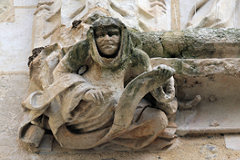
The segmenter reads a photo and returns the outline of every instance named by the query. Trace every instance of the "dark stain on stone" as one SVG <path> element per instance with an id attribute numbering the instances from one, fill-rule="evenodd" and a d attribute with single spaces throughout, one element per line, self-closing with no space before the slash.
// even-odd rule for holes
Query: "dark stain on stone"
<path id="1" fill-rule="evenodd" d="M 35 59 L 44 48 L 45 47 L 38 47 L 40 48 L 35 48 L 32 50 L 32 54 L 28 59 L 28 66 L 30 66 L 31 62 Z"/>
<path id="2" fill-rule="evenodd" d="M 78 27 L 81 23 L 83 21 L 79 20 L 76 20 L 72 22 L 72 29 L 74 29 Z"/>

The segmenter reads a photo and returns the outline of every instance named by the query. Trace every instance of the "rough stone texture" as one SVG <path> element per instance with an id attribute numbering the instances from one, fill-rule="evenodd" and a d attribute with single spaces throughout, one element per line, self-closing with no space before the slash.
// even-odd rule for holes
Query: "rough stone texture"
<path id="1" fill-rule="evenodd" d="M 48 45 L 50 45 L 51 39 L 52 34 L 57 31 L 57 30 L 61 25 L 61 0 L 54 0 L 56 1 L 48 0 L 40 0 L 37 8 L 34 13 L 33 34 L 32 32 L 33 40 L 33 48 L 44 47 Z"/>
<path id="2" fill-rule="evenodd" d="M 30 52 L 26 51 L 22 52 L 23 47 L 30 51 L 28 46 L 32 43 L 28 41 L 21 42 L 23 37 L 25 36 L 29 38 L 31 33 L 31 28 L 32 22 L 31 18 L 27 18 L 26 13 L 30 13 L 32 9 L 18 9 L 17 13 L 16 22 L 17 20 L 21 26 L 10 23 L 1 23 L 0 37 L 2 43 L 1 48 L 7 48 L 0 52 L 0 73 L 12 72 L 8 75 L 1 75 L 0 86 L 0 106 L 1 110 L 0 117 L 1 129 L 0 136 L 0 159 L 7 160 L 19 159 L 20 160 L 42 160 L 46 159 L 53 160 L 57 159 L 62 160 L 70 159 L 74 160 L 99 159 L 109 159 L 113 158 L 117 160 L 144 160 L 149 159 L 153 160 L 157 159 L 170 160 L 180 159 L 189 160 L 194 160 L 205 159 L 208 153 L 200 153 L 200 148 L 207 144 L 216 145 L 218 149 L 215 159 L 233 160 L 240 159 L 239 151 L 233 151 L 225 148 L 223 137 L 213 136 L 213 138 L 209 137 L 203 137 L 199 138 L 193 137 L 179 138 L 179 143 L 172 149 L 166 151 L 154 153 L 144 152 L 131 153 L 125 152 L 103 153 L 81 152 L 77 151 L 61 150 L 59 146 L 56 143 L 57 148 L 50 154 L 41 155 L 33 154 L 23 150 L 22 146 L 19 146 L 17 142 L 17 127 L 19 124 L 22 112 L 20 106 L 21 101 L 24 97 L 23 93 L 26 93 L 28 77 L 24 74 L 20 74 L 19 69 L 22 70 L 27 71 L 26 65 L 28 54 L 30 55 Z M 189 12 L 194 5 L 193 0 L 180 0 L 181 14 L 181 20 L 182 26 L 186 25 Z M 34 1 L 28 0 L 23 1 L 15 0 L 15 4 L 22 5 L 22 4 L 31 5 L 36 3 Z M 218 100 L 218 97 L 211 96 L 210 100 L 214 102 L 214 99 Z M 16 47 L 22 51 L 17 54 L 15 47 Z M 9 34 L 12 37 L 4 41 L 3 41 Z M 217 120 L 213 120 L 210 124 L 216 124 Z M 15 56 L 13 56 L 10 50 L 14 50 Z M 9 15 L 15 12 L 4 12 Z M 17 41 L 20 42 L 13 45 L 10 44 Z M 12 56 L 7 59 L 4 57 L 9 55 Z M 209 76 L 209 79 L 214 79 L 214 76 Z M 28 16 L 32 17 L 32 14 L 27 14 Z M 10 21 L 13 22 L 13 15 Z M 1 4 L 5 0 L 0 0 Z M 7 65 L 6 60 L 11 65 Z M 190 94 L 193 95 L 197 93 L 195 92 Z M 38 0 L 41 1 L 49 1 L 47 0 Z M 18 56 L 19 62 L 16 61 Z M 223 46 L 220 42 L 219 46 Z M 231 49 L 228 53 L 232 53 Z M 0 20 L 2 17 L 6 17 L 1 15 Z M 186 20 L 182 21 L 184 17 Z M 13 58 L 13 61 L 9 60 Z M 239 81 L 235 82 L 239 84 Z M 239 102 L 235 103 L 239 105 Z M 238 112 L 236 116 L 239 116 Z M 18 66 L 13 66 L 15 64 Z"/>
<path id="3" fill-rule="evenodd" d="M 181 76 L 199 77 L 210 77 L 210 75 L 214 76 L 215 75 L 220 75 L 231 76 L 237 78 L 239 78 L 240 68 L 239 69 L 240 62 L 240 58 L 223 58 L 203 59 L 188 59 L 168 58 L 152 58 L 151 61 L 152 65 L 155 66 L 162 63 L 170 66 L 176 69 L 176 75 Z"/>
<path id="4" fill-rule="evenodd" d="M 196 107 L 190 110 L 185 110 L 179 111 L 176 121 L 178 125 L 177 133 L 180 135 L 190 134 L 217 133 L 235 133 L 240 131 L 240 126 L 238 122 L 240 121 L 240 112 L 239 108 L 240 100 L 238 93 L 240 89 L 239 81 L 240 77 L 239 70 L 240 62 L 239 58 L 231 59 L 200 59 L 196 60 L 188 59 L 165 59 L 157 58 L 152 60 L 153 65 L 160 63 L 166 64 L 176 69 L 176 73 L 175 77 L 178 90 L 177 97 L 180 100 L 185 100 L 192 99 L 196 95 L 201 95 L 202 99 L 201 103 Z"/>
<path id="5" fill-rule="evenodd" d="M 0 3 L 0 22 L 13 22 L 14 20 L 14 10 L 12 0 L 1 0 Z"/>
<path id="6" fill-rule="evenodd" d="M 1 124 L 0 133 L 0 159 L 11 159 L 12 154 L 16 152 L 18 149 L 18 144 L 17 139 L 18 135 L 18 131 L 20 120 L 22 115 L 21 102 L 22 101 L 24 96 L 27 91 L 28 81 L 28 77 L 27 75 L 23 75 L 19 74 L 21 75 L 0 75 L 0 108 L 1 112 L 0 117 L 0 126 Z"/>
<path id="7" fill-rule="evenodd" d="M 170 31 L 168 32 L 160 32 L 140 33 L 136 33 L 136 34 L 142 42 L 142 49 L 151 57 L 182 58 L 195 58 L 199 59 L 204 58 L 240 58 L 240 29 L 215 29 L 203 28 L 201 29 L 190 29 L 177 32 Z"/>
<path id="8" fill-rule="evenodd" d="M 44 135 L 43 139 L 40 145 L 39 150 L 40 153 L 50 153 L 52 151 L 53 143 L 54 138 L 53 135 L 47 134 L 45 135 Z"/>
<path id="9" fill-rule="evenodd" d="M 50 117 L 48 121 L 49 127 L 56 139 L 64 148 L 77 149 L 107 148 L 120 151 L 147 149 L 152 143 L 160 149 L 172 143 L 170 142 L 163 142 L 159 133 L 163 132 L 168 123 L 167 116 L 175 114 L 177 110 L 177 103 L 175 97 L 174 79 L 172 77 L 174 70 L 165 65 L 160 65 L 156 68 L 152 69 L 150 65 L 150 58 L 139 49 L 132 47 L 125 25 L 118 20 L 108 17 L 100 19 L 93 23 L 93 28 L 89 28 L 88 39 L 72 46 L 73 49 L 68 52 L 65 57 L 59 60 L 60 55 L 56 55 L 59 51 L 50 46 L 45 48 L 40 54 L 30 65 L 30 72 L 31 84 L 37 84 L 37 88 L 31 89 L 29 96 L 23 103 L 23 107 L 30 112 L 30 116 L 32 112 L 34 118 L 45 119 L 40 116 L 41 115 Z M 32 132 L 31 127 L 25 130 L 25 125 L 22 128 L 20 139 L 27 144 L 36 143 L 33 138 L 35 133 L 37 141 L 39 136 L 36 132 Z M 157 105 L 143 97 L 151 91 L 153 95 L 157 102 L 162 104 Z M 41 126 L 36 120 L 28 120 L 25 124 L 31 123 Z M 168 92 L 162 93 L 160 90 L 163 84 Z M 87 66 L 83 71 L 79 73 L 79 69 L 83 66 Z M 148 105 L 141 105 L 143 100 L 147 101 Z M 59 96 L 60 102 L 54 103 Z M 108 27 L 114 24 L 119 27 Z M 138 106 L 144 106 L 141 110 Z M 27 134 L 32 133 L 33 137 Z M 127 137 L 127 140 L 120 139 Z"/>
<path id="10" fill-rule="evenodd" d="M 163 151 L 159 152 L 131 152 L 105 152 L 95 153 L 88 151 L 79 151 L 67 150 L 61 149 L 59 145 L 55 143 L 55 148 L 51 154 L 34 154 L 24 150 L 18 143 L 17 138 L 17 130 L 22 114 L 21 110 L 20 103 L 24 97 L 23 93 L 27 92 L 28 79 L 28 75 L 0 75 L 0 93 L 1 91 L 0 106 L 1 113 L 0 116 L 0 160 L 11 160 L 15 159 L 24 160 L 46 160 L 44 159 L 53 160 L 64 160 L 68 159 L 77 160 L 94 160 L 109 159 L 113 158 L 117 160 L 159 160 L 160 157 L 163 160 L 176 160 L 180 159 L 189 160 L 204 160 L 208 156 L 212 154 L 212 151 L 200 149 L 207 144 L 211 144 L 211 146 L 217 146 L 216 155 L 215 159 L 235 160 L 240 157 L 239 151 L 235 151 L 226 149 L 224 143 L 223 137 L 218 137 L 186 138 L 179 138 L 179 141 L 173 147 Z M 16 92 L 15 88 L 19 88 Z M 8 83 L 10 81 L 13 83 Z"/>
<path id="11" fill-rule="evenodd" d="M 148 0 L 121 0 L 123 1 L 115 0 L 107 1 L 109 0 L 96 1 L 92 0 L 84 1 L 72 0 L 70 1 L 63 1 L 61 17 L 63 24 L 69 27 L 74 20 L 78 20 L 84 18 L 89 15 L 96 11 L 96 7 L 99 7 L 97 12 L 99 13 L 101 12 L 106 15 L 116 18 L 118 18 L 122 21 L 129 27 L 139 30 L 143 31 L 170 30 L 171 22 L 171 6 L 170 1 L 162 0 L 161 1 L 155 0 L 150 1 Z"/>
<path id="12" fill-rule="evenodd" d="M 224 135 L 225 143 L 227 148 L 230 149 L 240 151 L 240 135 L 238 134 L 234 134 L 230 135 Z"/>

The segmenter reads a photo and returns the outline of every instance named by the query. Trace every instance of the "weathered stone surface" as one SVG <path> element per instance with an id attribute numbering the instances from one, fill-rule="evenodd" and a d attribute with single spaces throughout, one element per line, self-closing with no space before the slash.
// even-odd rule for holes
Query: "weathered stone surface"
<path id="1" fill-rule="evenodd" d="M 44 135 L 43 139 L 40 145 L 39 150 L 40 153 L 50 153 L 52 151 L 53 147 L 53 142 L 54 138 L 53 135 L 49 134 L 45 134 L 47 135 Z"/>
<path id="2" fill-rule="evenodd" d="M 69 27 L 74 20 L 84 19 L 90 15 L 97 13 L 102 15 L 109 16 L 120 19 L 122 21 L 129 27 L 137 30 L 144 31 L 153 31 L 166 30 L 170 30 L 171 24 L 171 6 L 170 1 L 163 0 L 161 1 L 155 0 L 151 1 L 147 0 L 140 0 L 142 1 L 136 0 L 135 1 L 129 0 L 125 0 L 121 1 L 115 0 L 107 1 L 109 0 L 95 1 L 91 0 L 85 1 L 72 0 L 70 1 L 63 1 L 61 17 L 63 24 Z"/>
<path id="3" fill-rule="evenodd" d="M 14 6 L 26 6 L 24 7 L 29 6 L 36 6 L 38 4 L 38 0 L 14 0 Z"/>
<path id="4" fill-rule="evenodd" d="M 233 135 L 227 134 L 229 135 L 224 135 L 225 143 L 227 148 L 229 149 L 236 150 L 240 151 L 240 135 L 238 134 L 231 134 Z"/>
<path id="5" fill-rule="evenodd" d="M 27 121 L 20 132 L 21 135 L 20 140 L 25 141 L 24 135 L 31 138 L 36 136 L 28 136 L 28 131 L 24 132 L 29 123 L 45 128 L 49 127 L 58 143 L 64 148 L 75 149 L 84 149 L 105 148 L 123 151 L 145 149 L 151 147 L 151 143 L 156 141 L 155 146 L 159 145 L 158 149 L 162 148 L 173 143 L 166 141 L 162 147 L 160 133 L 164 131 L 168 123 L 167 116 L 175 114 L 177 110 L 177 104 L 175 96 L 174 80 L 172 76 L 175 70 L 165 65 L 159 65 L 152 69 L 150 65 L 150 58 L 142 51 L 133 47 L 127 28 L 121 21 L 106 16 L 95 21 L 88 32 L 88 39 L 73 45 L 71 50 L 61 59 L 58 47 L 50 46 L 45 48 L 30 64 L 30 74 L 31 84 L 36 84 L 36 88 L 31 90 L 29 95 L 23 103 L 23 107 L 28 111 L 32 119 Z M 152 92 L 153 98 L 160 104 L 156 104 L 150 100 L 143 98 L 150 92 Z M 141 107 L 142 101 L 147 101 L 148 105 Z M 166 83 L 166 92 L 162 91 Z M 80 68 L 86 66 L 82 71 Z M 41 123 L 45 121 L 48 123 Z M 29 132 L 35 134 L 35 132 Z"/>
<path id="6" fill-rule="evenodd" d="M 58 30 L 61 25 L 61 0 L 54 0 L 56 1 L 48 0 L 41 0 L 38 5 L 37 8 L 34 13 L 34 20 L 33 27 L 34 29 L 32 33 L 33 37 L 33 48 L 44 47 L 51 44 L 51 39 L 53 34 Z"/>
<path id="7" fill-rule="evenodd" d="M 1 0 L 0 3 L 0 22 L 13 22 L 14 20 L 14 10 L 12 0 Z"/>
<path id="8" fill-rule="evenodd" d="M 240 131 L 240 126 L 238 122 L 240 121 L 240 117 L 238 116 L 240 113 L 239 107 L 240 102 L 240 98 L 238 94 L 240 89 L 239 80 L 240 80 L 239 69 L 240 63 L 239 59 L 200 59 L 196 60 L 190 59 L 152 59 L 152 64 L 154 65 L 162 63 L 173 67 L 177 71 L 175 76 L 177 87 L 177 96 L 178 100 L 183 101 L 192 99 L 194 96 L 199 95 L 203 98 L 199 105 L 189 110 L 181 110 L 178 112 L 176 122 L 178 125 L 177 133 L 180 135 L 190 134 L 205 133 L 235 133 Z"/>
<path id="9" fill-rule="evenodd" d="M 18 134 L 19 123 L 22 115 L 21 102 L 27 90 L 28 82 L 28 76 L 26 75 L 0 75 L 0 108 L 1 112 L 0 117 L 0 139 L 1 137 L 0 144 L 0 159 L 11 159 L 12 154 L 16 152 L 17 149 L 18 151 L 18 144 L 17 140 Z"/>
<path id="10" fill-rule="evenodd" d="M 4 23 L 0 24 L 1 28 L 0 35 L 1 39 L 0 64 L 1 73 L 11 72 L 11 74 L 1 76 L 0 85 L 0 110 L 1 108 L 0 120 L 1 126 L 0 131 L 0 159 L 6 160 L 19 159 L 23 160 L 32 159 L 37 160 L 48 159 L 53 160 L 57 159 L 61 160 L 70 159 L 103 159 L 112 158 L 119 160 L 134 159 L 139 160 L 152 159 L 156 159 L 160 154 L 162 159 L 181 159 L 183 158 L 192 160 L 197 157 L 198 159 L 207 158 L 202 155 L 199 155 L 193 151 L 197 150 L 199 145 L 203 143 L 208 144 L 205 140 L 201 139 L 201 143 L 195 139 L 181 139 L 182 143 L 179 148 L 174 149 L 174 151 L 166 152 L 155 154 L 149 153 L 108 153 L 86 153 L 76 151 L 62 150 L 58 148 L 52 154 L 42 155 L 31 154 L 22 150 L 21 146 L 18 146 L 16 138 L 16 127 L 21 115 L 20 103 L 22 99 L 18 97 L 27 91 L 23 87 L 28 79 L 26 75 L 19 75 L 21 70 L 27 71 L 26 65 L 27 58 L 31 51 L 30 47 L 31 41 L 23 40 L 26 37 L 30 38 L 31 28 L 31 19 L 25 16 L 29 10 L 17 9 L 17 19 L 20 18 L 22 23 L 15 24 L 9 23 Z M 219 51 L 211 57 L 236 57 L 239 55 L 238 49 L 233 46 L 239 44 L 228 45 L 227 50 L 224 47 L 222 42 L 218 45 Z M 238 83 L 238 79 L 234 80 L 226 76 L 222 78 L 211 75 L 207 77 L 209 80 L 220 81 L 225 80 L 227 84 L 223 86 L 217 85 L 214 83 L 210 83 L 202 88 L 210 87 L 214 88 L 223 87 L 220 89 L 224 90 L 224 95 L 228 94 L 225 88 L 233 82 Z M 192 80 L 190 78 L 186 85 L 183 93 L 189 93 L 186 98 L 190 98 L 195 94 L 199 93 L 198 89 L 202 87 L 197 78 Z M 224 97 L 219 95 L 211 94 L 212 90 L 201 90 L 202 93 L 206 93 L 204 104 L 218 103 L 219 106 L 223 105 Z M 216 158 L 227 159 L 231 158 L 235 159 L 240 157 L 239 152 L 235 152 L 225 149 L 219 149 Z M 180 3 L 182 8 L 181 13 L 182 19 L 188 17 L 183 15 L 188 12 L 194 5 L 194 1 L 190 0 L 185 0 Z M 21 7 L 35 5 L 36 1 L 30 0 L 15 0 L 13 5 Z M 4 19 L 4 22 L 13 22 L 13 11 L 7 12 L 4 10 L 5 15 L 0 17 Z M 204 124 L 209 125 L 212 127 L 217 126 L 216 124 L 222 125 L 221 120 L 214 118 Z M 235 117 L 239 116 L 238 110 L 233 109 L 229 107 L 228 113 L 236 111 Z M 204 47 L 200 47 L 198 51 L 196 43 L 194 49 L 187 49 L 197 53 Z M 215 142 L 210 142 L 210 144 L 216 144 L 218 147 L 222 145 L 222 140 Z M 155 51 L 159 50 L 163 50 L 162 44 L 159 44 Z M 212 107 L 208 105 L 201 114 L 208 113 L 207 107 Z M 236 85 L 230 87 L 229 93 L 233 91 L 236 93 L 236 90 L 232 90 Z M 223 63 L 228 68 L 233 66 L 228 63 Z M 219 109 L 217 106 L 211 110 L 210 115 L 215 110 Z M 0 3 L 7 3 L 12 1 L 1 0 Z M 211 51 L 211 47 L 205 51 L 210 55 Z M 39 0 L 39 2 L 49 2 L 52 0 Z M 192 155 L 188 154 L 189 150 L 193 150 Z M 214 67 L 212 64 L 210 70 L 214 71 Z M 239 100 L 231 102 L 234 103 L 239 104 Z M 24 48 L 29 51 L 23 53 Z M 231 71 L 230 76 L 234 76 L 233 72 Z M 195 85 L 198 86 L 196 91 L 196 87 L 190 88 Z M 194 77 L 194 73 L 188 75 Z M 222 111 L 216 114 L 222 115 Z M 196 117 L 191 121 L 191 123 L 195 121 Z M 209 42 L 207 38 L 203 41 Z M 166 48 L 170 49 L 173 47 L 169 46 Z M 202 13 L 202 9 L 197 11 Z M 181 39 L 177 41 L 181 44 Z M 188 63 L 184 63 L 190 66 L 192 65 Z M 211 40 L 213 37 L 207 37 Z M 187 117 L 186 119 L 191 119 L 191 117 Z M 14 45 L 10 45 L 13 41 Z M 234 53 L 230 55 L 226 53 Z M 25 68 L 21 68 L 24 64 Z M 194 67 L 190 70 L 194 71 Z M 9 20 L 8 16 L 12 17 Z M 148 19 L 155 19 L 151 17 Z M 168 42 L 171 37 L 166 41 Z M 173 50 L 174 56 L 176 55 Z M 221 52 L 222 49 L 225 52 Z M 225 55 L 219 55 L 223 53 Z M 207 79 L 203 79 L 204 82 Z M 236 123 L 239 123 L 239 119 Z M 10 7 L 13 9 L 11 4 Z"/>
<path id="11" fill-rule="evenodd" d="M 41 141 L 43 138 L 45 131 L 44 129 L 40 128 L 40 127 L 35 125 L 31 125 L 26 132 L 23 138 L 23 140 L 24 142 L 29 144 L 34 147 L 39 147 L 39 145 Z"/>
<path id="12" fill-rule="evenodd" d="M 15 9 L 16 17 L 16 19 L 14 23 L 0 23 L 0 67 L 1 71 L 7 72 L 12 71 L 19 71 L 28 70 L 27 65 L 27 60 L 31 53 L 32 43 L 32 29 L 33 17 L 33 13 L 35 9 Z"/>
<path id="13" fill-rule="evenodd" d="M 191 29 L 180 31 L 159 32 L 141 33 L 136 33 L 139 37 L 142 42 L 143 42 L 141 48 L 152 57 L 180 58 L 195 58 L 199 59 L 204 58 L 240 58 L 240 29 L 217 29 L 203 28 L 201 29 Z M 154 41 L 155 47 L 151 47 Z"/>
<path id="14" fill-rule="evenodd" d="M 201 146 L 200 151 L 199 150 L 200 154 L 201 154 L 205 156 L 205 160 L 213 160 L 217 158 L 217 146 L 211 144 L 208 144 Z"/>
<path id="15" fill-rule="evenodd" d="M 71 150 L 63 149 L 55 142 L 53 150 L 51 154 L 47 153 L 39 154 L 34 154 L 24 150 L 23 147 L 18 144 L 17 137 L 17 128 L 21 119 L 22 113 L 21 106 L 21 102 L 25 96 L 22 94 L 27 92 L 28 76 L 26 75 L 1 75 L 0 82 L 0 90 L 1 94 L 0 103 L 0 108 L 1 112 L 0 117 L 0 159 L 3 160 L 54 160 L 64 160 L 68 159 L 77 160 L 93 160 L 110 159 L 112 158 L 118 160 L 158 160 L 160 156 L 162 160 L 181 159 L 184 157 L 184 160 L 194 160 L 194 158 L 197 160 L 206 158 L 206 154 L 200 153 L 201 147 L 207 144 L 217 146 L 217 150 L 215 159 L 224 159 L 228 160 L 230 156 L 234 160 L 240 157 L 239 151 L 234 151 L 226 149 L 222 137 L 217 137 L 211 138 L 203 137 L 199 138 L 195 137 L 191 138 L 179 138 L 179 142 L 174 148 L 165 150 L 160 152 L 115 152 L 103 151 L 99 152 Z M 209 155 L 213 154 L 209 151 Z"/>
<path id="16" fill-rule="evenodd" d="M 168 58 L 153 58 L 152 57 L 151 62 L 153 66 L 157 66 L 159 64 L 164 64 L 168 65 L 172 67 L 176 70 L 176 75 L 179 76 L 200 77 L 210 76 L 213 75 L 218 75 L 233 76 L 237 78 L 239 78 L 240 74 L 240 67 L 239 69 L 240 63 L 240 58 L 225 58 L 219 59 L 221 58 L 205 59 L 188 59 Z"/>

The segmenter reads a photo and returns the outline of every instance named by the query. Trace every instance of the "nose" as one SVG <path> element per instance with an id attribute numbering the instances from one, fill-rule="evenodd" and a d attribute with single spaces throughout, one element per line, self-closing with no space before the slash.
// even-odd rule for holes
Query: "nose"
<path id="1" fill-rule="evenodd" d="M 107 33 L 105 36 L 106 39 L 109 39 L 110 37 Z"/>
<path id="2" fill-rule="evenodd" d="M 112 41 L 111 40 L 111 38 L 107 33 L 104 37 L 103 41 L 108 42 Z"/>

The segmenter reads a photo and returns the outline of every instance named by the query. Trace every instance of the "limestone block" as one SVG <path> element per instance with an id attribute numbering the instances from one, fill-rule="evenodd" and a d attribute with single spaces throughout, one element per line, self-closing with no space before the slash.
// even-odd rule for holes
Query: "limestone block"
<path id="1" fill-rule="evenodd" d="M 142 49 L 151 57 L 161 57 L 172 58 L 176 57 L 181 58 L 198 58 L 196 59 L 205 58 L 239 58 L 240 54 L 240 46 L 239 48 L 240 40 L 240 29 L 210 29 L 202 28 L 200 29 L 189 29 L 181 31 L 177 31 L 173 32 L 174 31 L 162 32 L 142 32 L 137 34 L 142 42 Z"/>
<path id="2" fill-rule="evenodd" d="M 240 135 L 238 134 L 234 134 L 236 135 L 224 135 L 225 143 L 227 148 L 230 149 L 236 150 L 240 151 Z"/>
<path id="3" fill-rule="evenodd" d="M 31 53 L 32 37 L 32 33 L 33 13 L 35 9 L 15 9 L 16 14 L 16 18 L 14 23 L 0 23 L 0 70 L 5 72 L 14 71 L 20 71 L 27 70 L 27 62 L 28 58 Z"/>
<path id="4" fill-rule="evenodd" d="M 168 58 L 153 58 L 152 57 L 151 62 L 153 66 L 156 66 L 160 64 L 164 64 L 168 65 L 172 67 L 176 70 L 176 75 L 181 76 L 185 76 L 194 77 L 198 76 L 199 77 L 203 77 L 211 75 L 219 75 L 232 76 L 238 78 L 240 78 L 240 67 L 239 69 L 240 63 L 240 59 L 238 58 L 225 58 L 219 59 L 215 58 L 211 59 L 188 59 Z"/>
<path id="5" fill-rule="evenodd" d="M 14 11 L 13 4 L 12 0 L 1 0 L 0 3 L 0 22 L 13 22 L 14 20 Z"/>
<path id="6" fill-rule="evenodd" d="M 38 0 L 14 0 L 14 6 L 36 6 L 38 4 Z"/>
<path id="7" fill-rule="evenodd" d="M 11 159 L 10 157 L 14 154 L 15 154 L 18 149 L 18 143 L 17 141 L 19 124 L 22 116 L 21 102 L 23 99 L 28 87 L 28 77 L 29 76 L 20 74 L 18 75 L 0 75 L 0 111 L 1 109 L 0 120 L 0 159 Z"/>

